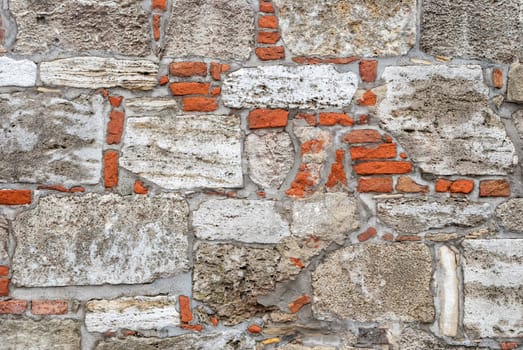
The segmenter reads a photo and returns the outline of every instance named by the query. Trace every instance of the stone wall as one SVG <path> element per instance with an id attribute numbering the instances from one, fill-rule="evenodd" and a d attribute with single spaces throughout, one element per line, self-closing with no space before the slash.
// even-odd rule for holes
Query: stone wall
<path id="1" fill-rule="evenodd" d="M 0 17 L 0 349 L 141 349 L 424 350 L 523 349 L 523 182 L 520 161 L 523 155 L 523 42 L 523 2 L 519 0 L 104 0 L 3 0 Z"/>

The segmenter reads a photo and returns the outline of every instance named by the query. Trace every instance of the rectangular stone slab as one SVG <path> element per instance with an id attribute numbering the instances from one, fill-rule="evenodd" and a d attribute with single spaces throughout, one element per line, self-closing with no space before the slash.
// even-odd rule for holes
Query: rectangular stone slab
<path id="1" fill-rule="evenodd" d="M 0 57 L 0 86 L 15 86 L 28 87 L 36 85 L 36 64 L 29 60 L 16 60 L 6 57 Z"/>
<path id="2" fill-rule="evenodd" d="M 171 276 L 187 269 L 189 264 L 187 235 L 188 227 L 188 208 L 186 202 L 179 197 L 171 195 L 163 195 L 155 197 L 137 196 L 121 196 L 113 194 L 97 194 L 91 193 L 79 195 L 52 195 L 41 198 L 36 208 L 20 214 L 13 223 L 13 230 L 17 243 L 12 265 L 13 277 L 11 282 L 18 286 L 33 287 L 42 287 L 78 285 L 123 284 L 148 283 L 157 278 Z"/>
<path id="3" fill-rule="evenodd" d="M 70 320 L 56 320 L 58 319 L 36 321 L 25 319 L 13 320 L 15 319 L 2 319 L 0 323 L 0 330 L 2 346 L 8 346 L 7 349 L 17 349 L 37 350 L 48 349 L 73 350 L 81 350 L 80 324 L 76 321 Z"/>

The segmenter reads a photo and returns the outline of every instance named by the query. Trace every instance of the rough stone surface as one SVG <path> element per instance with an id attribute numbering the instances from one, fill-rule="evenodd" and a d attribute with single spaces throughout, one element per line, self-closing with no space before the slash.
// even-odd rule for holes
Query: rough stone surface
<path id="1" fill-rule="evenodd" d="M 36 85 L 36 64 L 29 60 L 15 60 L 5 56 L 0 58 L 0 86 L 9 86 L 30 87 Z"/>
<path id="2" fill-rule="evenodd" d="M 523 11 L 523 4 L 517 0 L 495 2 L 488 0 L 424 0 L 422 13 L 420 47 L 429 54 L 476 59 L 486 59 L 510 64 L 515 58 L 523 58 L 522 33 L 523 18 L 521 15 Z"/>
<path id="3" fill-rule="evenodd" d="M 377 115 L 381 126 L 393 134 L 422 171 L 440 175 L 501 175 L 510 172 L 515 159 L 514 147 L 507 135 L 501 119 L 488 106 L 488 87 L 484 84 L 481 66 L 449 66 L 436 65 L 426 66 L 387 67 L 381 77 L 386 81 L 386 91 L 377 108 Z"/>
<path id="4" fill-rule="evenodd" d="M 8 223 L 6 219 L 1 214 L 0 216 L 0 264 L 6 264 L 9 258 L 8 253 L 9 232 L 8 234 Z"/>
<path id="5" fill-rule="evenodd" d="M 269 132 L 264 134 L 253 133 L 248 135 L 246 139 L 245 146 L 251 180 L 257 184 L 265 188 L 279 188 L 286 178 L 294 163 L 295 153 L 291 138 L 287 132 Z"/>
<path id="6" fill-rule="evenodd" d="M 438 350 L 487 350 L 490 349 L 485 347 L 467 346 L 456 346 L 448 345 L 429 333 L 425 331 L 407 327 L 402 332 L 399 341 L 399 345 L 401 350 L 419 350 L 423 349 Z"/>
<path id="7" fill-rule="evenodd" d="M 177 115 L 170 114 L 163 117 L 152 117 L 128 118 L 123 143 L 124 145 L 120 159 L 120 165 L 132 172 L 165 188 L 173 189 L 203 187 L 225 188 L 240 187 L 243 182 L 241 162 L 240 120 L 238 116 L 212 115 Z"/>
<path id="8" fill-rule="evenodd" d="M 523 198 L 513 198 L 499 205 L 496 209 L 496 217 L 500 220 L 501 224 L 506 230 L 514 232 L 523 233 Z"/>
<path id="9" fill-rule="evenodd" d="M 225 330 L 219 333 L 203 334 L 186 334 L 169 338 L 155 338 L 125 337 L 124 339 L 110 338 L 99 343 L 95 350 L 155 350 L 159 349 L 170 350 L 193 349 L 204 350 L 214 350 L 218 349 L 229 350 L 253 350 L 256 348 L 254 339 L 247 336 L 245 332 L 238 330 L 233 329 L 229 330 Z"/>
<path id="10" fill-rule="evenodd" d="M 466 199 L 454 198 L 409 197 L 403 198 L 381 199 L 376 202 L 376 208 L 379 219 L 389 226 L 402 233 L 417 233 L 431 229 L 448 227 L 448 226 L 471 227 L 475 227 L 485 223 L 490 217 L 492 213 L 491 206 L 487 203 L 478 203 L 472 202 Z"/>
<path id="11" fill-rule="evenodd" d="M 17 246 L 13 260 L 13 275 L 12 282 L 17 285 L 26 287 L 47 286 L 117 284 L 147 283 L 159 277 L 172 275 L 188 268 L 188 244 L 187 240 L 188 222 L 188 208 L 186 203 L 178 197 L 170 195 L 153 197 L 86 194 L 82 196 L 67 196 L 51 195 L 40 199 L 38 205 L 35 209 L 20 214 L 13 223 L 13 229 L 17 242 Z"/>
<path id="12" fill-rule="evenodd" d="M 72 320 L 44 320 L 40 321 L 5 319 L 0 322 L 0 331 L 2 338 L 3 349 L 10 350 L 28 349 L 29 350 L 53 349 L 68 350 L 80 350 L 80 324 Z"/>
<path id="13" fill-rule="evenodd" d="M 133 90 L 150 90 L 158 84 L 157 78 L 158 68 L 157 64 L 148 60 L 129 60 L 99 57 L 75 57 L 43 62 L 40 65 L 40 79 L 44 85 L 73 87 L 78 88 L 86 88 L 90 89 L 103 88 L 120 87 Z"/>
<path id="14" fill-rule="evenodd" d="M 357 207 L 355 198 L 344 193 L 326 193 L 324 194 L 317 194 L 307 199 L 294 201 L 293 205 L 292 214 L 293 222 L 291 228 L 292 234 L 300 236 L 307 236 L 312 235 L 324 240 L 334 240 L 342 243 L 348 236 L 351 231 L 359 227 L 359 221 Z"/>
<path id="15" fill-rule="evenodd" d="M 416 38 L 416 0 L 402 0 L 386 1 L 380 0 L 360 1 L 352 0 L 344 1 L 324 0 L 320 1 L 312 0 L 275 0 L 278 10 L 279 23 L 283 40 L 289 49 L 296 55 L 341 56 L 393 56 L 406 54 L 413 46 Z M 313 13 L 314 20 L 310 20 Z"/>
<path id="16" fill-rule="evenodd" d="M 222 101 L 227 107 L 240 108 L 264 107 L 273 108 L 330 108 L 346 106 L 350 104 L 355 93 L 359 78 L 353 72 L 340 73 L 331 65 L 291 66 L 265 66 L 253 68 L 243 68 L 230 74 L 225 78 L 222 88 Z"/>
<path id="17" fill-rule="evenodd" d="M 437 266 L 436 279 L 437 293 L 440 311 L 439 316 L 439 330 L 442 335 L 453 337 L 457 335 L 459 312 L 459 293 L 457 273 L 457 258 L 455 252 L 450 248 L 446 246 L 442 246 L 437 249 Z"/>
<path id="18" fill-rule="evenodd" d="M 411 243 L 386 245 L 372 244 L 350 246 L 340 249 L 329 255 L 313 274 L 313 286 L 315 299 L 313 309 L 315 315 L 323 319 L 330 319 L 334 317 L 364 321 L 396 320 L 430 322 L 434 319 L 433 298 L 430 291 L 430 283 L 432 275 L 432 258 L 429 248 L 423 244 Z"/>
<path id="19" fill-rule="evenodd" d="M 467 240 L 463 242 L 464 252 L 463 270 L 464 282 L 464 316 L 463 323 L 466 331 L 475 337 L 519 337 L 523 328 L 523 239 L 498 239 L 496 240 Z"/>
<path id="20" fill-rule="evenodd" d="M 101 96 L 92 96 L 82 95 L 71 100 L 49 94 L 25 92 L 15 92 L 0 95 L 0 155 L 0 182 L 23 182 L 74 185 L 99 183 L 102 164 L 102 148 L 104 127 L 103 104 Z"/>
<path id="21" fill-rule="evenodd" d="M 254 12 L 252 6 L 245 0 L 179 0 L 173 2 L 169 28 L 166 34 L 166 42 L 165 55 L 169 57 L 194 56 L 200 56 L 224 59 L 235 59 L 240 60 L 248 58 L 254 46 Z"/>
<path id="22" fill-rule="evenodd" d="M 512 115 L 512 119 L 514 123 L 515 128 L 521 138 L 523 138 L 523 109 L 519 109 L 521 110 L 516 110 Z"/>
<path id="23" fill-rule="evenodd" d="M 149 297 L 139 296 L 137 297 L 129 297 L 111 300 L 96 300 L 90 301 L 85 305 L 86 312 L 85 321 L 86 327 L 89 332 L 114 332 L 120 329 L 137 330 L 159 330 L 165 327 L 170 327 L 180 325 L 180 316 L 176 308 L 176 297 L 172 296 L 165 296 Z"/>
<path id="24" fill-rule="evenodd" d="M 513 63 L 510 68 L 508 77 L 507 96 L 507 101 L 519 103 L 523 103 L 523 65 L 519 63 Z"/>
<path id="25" fill-rule="evenodd" d="M 172 117 L 179 111 L 179 107 L 177 101 L 169 97 L 165 98 L 153 97 L 136 97 L 132 98 L 127 98 L 124 100 L 125 108 L 125 113 L 127 117 L 141 117 L 145 116 L 158 117 Z"/>
<path id="26" fill-rule="evenodd" d="M 209 200 L 202 203 L 197 210 L 193 211 L 192 222 L 196 237 L 200 239 L 211 240 L 232 240 L 249 243 L 278 243 L 281 239 L 290 235 L 289 224 L 284 215 L 283 208 L 278 208 L 277 202 L 273 201 L 257 200 L 225 199 L 223 200 Z"/>

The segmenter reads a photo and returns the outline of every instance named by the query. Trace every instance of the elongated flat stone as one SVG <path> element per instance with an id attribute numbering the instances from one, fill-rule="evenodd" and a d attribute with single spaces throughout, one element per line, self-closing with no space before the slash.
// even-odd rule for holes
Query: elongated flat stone
<path id="1" fill-rule="evenodd" d="M 151 297 L 139 296 L 137 297 L 129 297 L 111 300 L 95 300 L 87 302 L 85 307 L 86 311 L 85 321 L 86 327 L 89 332 L 114 332 L 123 328 L 136 331 L 145 330 L 160 330 L 165 327 L 170 327 L 180 325 L 180 316 L 176 308 L 176 297 L 172 296 L 163 296 Z"/>
<path id="2" fill-rule="evenodd" d="M 306 66 L 265 66 L 253 68 L 243 68 L 230 74 L 225 78 L 222 88 L 222 101 L 227 107 L 240 108 L 266 107 L 275 108 L 307 108 L 311 109 L 341 107 L 350 105 L 358 84 L 358 77 L 353 72 L 339 73 L 332 65 L 308 65 Z"/>
<path id="3" fill-rule="evenodd" d="M 0 264 L 7 264 L 9 258 L 8 253 L 8 246 L 9 238 L 8 227 L 8 223 L 6 219 L 1 214 L 0 217 Z"/>
<path id="4" fill-rule="evenodd" d="M 4 56 L 0 58 L 0 86 L 13 86 L 28 87 L 36 85 L 36 64 L 29 60 L 15 60 Z"/>
<path id="5" fill-rule="evenodd" d="M 458 321 L 459 317 L 459 296 L 457 272 L 457 257 L 453 250 L 446 246 L 442 246 L 437 249 L 437 258 L 438 266 L 436 274 L 436 282 L 440 313 L 439 314 L 439 330 L 442 335 L 453 337 L 457 334 Z"/>
<path id="6" fill-rule="evenodd" d="M 512 102 L 519 103 L 523 103 L 523 65 L 520 63 L 515 63 L 511 65 L 508 76 L 507 97 L 507 101 Z"/>
<path id="7" fill-rule="evenodd" d="M 92 89 L 101 88 L 120 87 L 133 90 L 149 90 L 155 87 L 158 83 L 157 79 L 158 65 L 152 61 L 140 59 L 135 60 L 131 60 L 97 57 L 75 57 L 43 62 L 40 65 L 40 78 L 43 84 L 53 86 L 61 86 Z"/>
<path id="8" fill-rule="evenodd" d="M 34 287 L 80 285 L 119 284 L 147 283 L 157 278 L 173 275 L 187 269 L 189 265 L 187 233 L 188 229 L 188 206 L 179 196 L 163 195 L 155 197 L 135 196 L 120 196 L 113 194 L 97 194 L 91 193 L 78 196 L 51 195 L 40 199 L 36 208 L 20 214 L 13 223 L 13 230 L 17 243 L 12 265 L 13 274 L 12 283 L 19 286 Z"/>
<path id="9" fill-rule="evenodd" d="M 423 172 L 441 175 L 503 175 L 511 172 L 516 159 L 514 145 L 508 137 L 500 117 L 489 108 L 489 89 L 483 81 L 482 69 L 479 65 L 459 66 L 432 65 L 434 66 L 417 66 L 387 67 L 381 77 L 386 81 L 384 96 L 379 97 L 376 116 L 383 128 L 392 133 Z"/>
<path id="10" fill-rule="evenodd" d="M 224 200 L 209 200 L 202 203 L 197 210 L 193 212 L 193 227 L 198 238 L 208 240 L 232 240 L 249 243 L 278 243 L 281 239 L 290 235 L 289 224 L 283 214 L 283 209 L 278 209 L 275 201 L 226 199 Z"/>
<path id="11" fill-rule="evenodd" d="M 163 98 L 155 97 L 135 97 L 133 98 L 127 98 L 124 100 L 125 108 L 125 115 L 128 117 L 138 117 L 149 116 L 153 117 L 168 116 L 173 116 L 173 113 L 180 111 L 177 101 L 170 97 Z"/>
<path id="12" fill-rule="evenodd" d="M 9 94 L 0 94 L 0 161 L 0 182 L 22 182 L 66 185 L 95 184 L 100 181 L 102 162 L 102 146 L 104 142 L 104 121 L 102 97 L 82 95 L 70 100 L 57 95 L 28 92 L 14 92 Z"/>
<path id="13" fill-rule="evenodd" d="M 120 165 L 132 172 L 165 188 L 174 189 L 203 187 L 220 188 L 240 187 L 243 182 L 241 163 L 240 120 L 238 116 L 212 115 L 176 115 L 171 113 L 161 117 L 128 118 L 127 122 L 120 161 Z"/>
<path id="14" fill-rule="evenodd" d="M 25 319 L 16 320 L 12 319 L 3 319 L 0 323 L 0 332 L 2 335 L 2 348 L 9 350 L 27 349 L 30 350 L 52 349 L 71 350 L 81 350 L 81 345 L 80 326 L 79 322 L 71 320 L 56 320 L 58 319 L 36 321 Z"/>

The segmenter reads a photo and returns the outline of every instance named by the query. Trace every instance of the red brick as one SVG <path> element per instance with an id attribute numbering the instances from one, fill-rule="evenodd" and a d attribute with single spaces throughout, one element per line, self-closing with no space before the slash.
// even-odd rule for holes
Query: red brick
<path id="1" fill-rule="evenodd" d="M 500 69 L 496 68 L 492 70 L 492 76 L 493 86 L 498 89 L 504 88 L 503 87 L 503 73 Z"/>
<path id="2" fill-rule="evenodd" d="M 324 61 L 324 63 L 340 64 L 348 64 L 356 61 L 359 60 L 359 57 L 352 56 L 350 57 L 332 58 L 326 58 Z"/>
<path id="3" fill-rule="evenodd" d="M 373 106 L 376 104 L 377 100 L 377 96 L 370 90 L 369 90 L 365 92 L 360 100 L 358 100 L 358 104 L 362 106 Z"/>
<path id="4" fill-rule="evenodd" d="M 215 111 L 219 106 L 218 102 L 216 98 L 208 97 L 185 97 L 183 100 L 183 109 L 187 112 L 191 111 L 200 112 L 208 112 Z"/>
<path id="5" fill-rule="evenodd" d="M 429 191 L 429 186 L 423 185 L 421 185 L 417 183 L 409 177 L 407 176 L 401 176 L 398 180 L 396 187 L 396 190 L 407 193 L 425 193 Z"/>
<path id="6" fill-rule="evenodd" d="M 278 21 L 276 16 L 270 15 L 266 15 L 268 16 L 260 16 L 258 20 L 258 27 L 260 28 L 264 28 L 277 29 L 278 27 Z"/>
<path id="7" fill-rule="evenodd" d="M 275 47 L 270 47 L 256 48 L 256 54 L 260 60 L 278 60 L 283 59 L 285 58 L 285 54 L 284 49 L 282 46 L 277 46 Z"/>
<path id="8" fill-rule="evenodd" d="M 320 125 L 328 126 L 332 126 L 338 124 L 344 126 L 351 126 L 354 124 L 354 120 L 346 114 L 342 113 L 320 113 Z"/>
<path id="9" fill-rule="evenodd" d="M 278 32 L 258 32 L 258 36 L 257 40 L 259 44 L 274 44 L 279 41 L 281 36 Z"/>
<path id="10" fill-rule="evenodd" d="M 69 189 L 70 194 L 71 193 L 85 192 L 85 189 L 83 187 L 79 186 L 76 186 Z"/>
<path id="11" fill-rule="evenodd" d="M 386 193 L 391 193 L 393 190 L 393 181 L 391 177 L 378 177 L 376 178 L 363 178 L 359 179 L 357 191 L 363 193 L 371 192 Z"/>
<path id="12" fill-rule="evenodd" d="M 480 193 L 480 197 L 508 197 L 510 194 L 510 183 L 506 180 L 485 180 L 480 182 L 479 189 Z"/>
<path id="13" fill-rule="evenodd" d="M 161 17 L 162 16 L 154 14 L 156 15 L 153 15 L 153 37 L 155 41 L 158 41 L 160 38 L 160 31 L 161 21 Z"/>
<path id="14" fill-rule="evenodd" d="M 376 236 L 377 232 L 377 231 L 374 227 L 370 227 L 365 231 L 357 236 L 358 240 L 361 242 L 367 241 L 368 240 Z"/>
<path id="15" fill-rule="evenodd" d="M 396 238 L 396 241 L 419 241 L 422 239 L 418 236 L 412 235 L 401 235 Z"/>
<path id="16" fill-rule="evenodd" d="M 228 64 L 221 64 L 221 70 L 222 74 L 224 72 L 228 72 L 230 69 L 230 65 Z"/>
<path id="17" fill-rule="evenodd" d="M 515 349 L 520 345 L 516 342 L 501 342 L 500 345 L 501 350 L 511 350 Z"/>
<path id="18" fill-rule="evenodd" d="M 107 144 L 118 144 L 121 142 L 121 138 L 123 131 L 125 115 L 124 112 L 120 111 L 113 110 L 110 114 L 110 119 L 107 126 Z"/>
<path id="19" fill-rule="evenodd" d="M 326 141 L 315 139 L 304 142 L 301 146 L 301 155 L 308 154 L 315 154 L 319 153 L 322 149 L 325 142 Z"/>
<path id="20" fill-rule="evenodd" d="M 206 77 L 207 73 L 207 64 L 203 62 L 174 62 L 170 64 L 170 73 L 175 76 L 181 77 L 202 76 Z"/>
<path id="21" fill-rule="evenodd" d="M 408 158 L 407 154 L 404 152 L 402 152 L 399 154 L 400 158 L 404 159 Z"/>
<path id="22" fill-rule="evenodd" d="M 40 185 L 36 188 L 39 190 L 52 190 L 60 192 L 69 192 L 71 191 L 67 188 L 61 185 Z"/>
<path id="23" fill-rule="evenodd" d="M 292 59 L 295 63 L 302 64 L 319 64 L 324 63 L 324 60 L 319 58 L 311 57 L 293 57 Z"/>
<path id="24" fill-rule="evenodd" d="M 152 8 L 154 9 L 158 9 L 164 11 L 167 9 L 167 0 L 152 0 Z"/>
<path id="25" fill-rule="evenodd" d="M 358 124 L 361 125 L 367 125 L 369 122 L 369 116 L 367 115 L 362 115 L 358 116 Z"/>
<path id="26" fill-rule="evenodd" d="M 178 96 L 197 94 L 208 95 L 210 88 L 210 83 L 192 82 L 176 82 L 170 84 L 170 89 L 173 95 Z"/>
<path id="27" fill-rule="evenodd" d="M 285 127 L 287 124 L 289 112 L 285 110 L 281 109 L 255 109 L 249 113 L 249 128 L 253 129 L 264 128 Z"/>
<path id="28" fill-rule="evenodd" d="M 211 316 L 210 319 L 211 324 L 215 327 L 218 326 L 219 321 L 217 317 L 213 316 Z"/>
<path id="29" fill-rule="evenodd" d="M 148 188 L 144 186 L 143 182 L 139 180 L 136 180 L 134 184 L 134 192 L 137 194 L 147 194 L 148 192 Z"/>
<path id="30" fill-rule="evenodd" d="M 288 196 L 301 198 L 312 191 L 312 189 L 315 183 L 313 179 L 309 170 L 305 164 L 300 165 L 300 170 L 297 174 L 294 180 L 291 184 L 291 188 L 285 192 Z"/>
<path id="31" fill-rule="evenodd" d="M 211 91 L 211 96 L 216 97 L 214 96 L 218 96 L 221 92 L 221 88 L 219 87 L 214 87 Z"/>
<path id="32" fill-rule="evenodd" d="M 343 162 L 345 155 L 345 150 L 336 150 L 336 159 L 335 163 L 331 167 L 331 171 L 327 182 L 325 186 L 331 188 L 339 184 L 346 186 L 347 184 L 347 179 L 344 167 Z"/>
<path id="33" fill-rule="evenodd" d="M 344 136 L 343 141 L 351 144 L 364 143 L 378 143 L 382 142 L 382 138 L 380 133 L 376 130 L 368 129 L 363 130 L 354 130 L 350 132 Z"/>
<path id="34" fill-rule="evenodd" d="M 190 299 L 186 296 L 180 295 L 179 298 L 180 318 L 182 323 L 187 323 L 192 321 L 193 319 L 193 315 L 191 311 Z"/>
<path id="35" fill-rule="evenodd" d="M 0 296 L 8 296 L 9 294 L 9 279 L 7 278 L 0 278 Z"/>
<path id="36" fill-rule="evenodd" d="M 453 182 L 450 187 L 450 192 L 455 193 L 462 193 L 467 194 L 471 193 L 474 187 L 474 182 L 471 180 L 460 179 Z"/>
<path id="37" fill-rule="evenodd" d="M 29 190 L 14 190 L 6 189 L 4 190 L 0 190 L 0 205 L 19 205 L 30 204 L 32 200 L 32 192 Z"/>
<path id="38" fill-rule="evenodd" d="M 6 301 L 0 301 L 0 314 L 23 314 L 27 309 L 27 301 L 25 300 L 8 300 Z"/>
<path id="39" fill-rule="evenodd" d="M 67 314 L 68 310 L 68 302 L 64 300 L 33 300 L 31 306 L 31 312 L 36 315 L 62 315 Z"/>
<path id="40" fill-rule="evenodd" d="M 291 263 L 295 266 L 299 268 L 304 268 L 304 265 L 301 259 L 299 258 L 290 257 L 289 260 L 290 258 Z"/>
<path id="41" fill-rule="evenodd" d="M 120 106 L 123 100 L 123 96 L 109 96 L 108 98 L 111 106 L 116 108 Z"/>
<path id="42" fill-rule="evenodd" d="M 162 86 L 166 85 L 169 81 L 169 79 L 167 75 L 166 75 L 159 77 L 159 84 Z"/>
<path id="43" fill-rule="evenodd" d="M 403 174 L 408 173 L 412 171 L 412 165 L 410 162 L 402 161 L 396 161 L 382 162 L 376 161 L 378 162 L 372 162 L 360 163 L 354 166 L 355 172 L 359 175 L 367 175 L 390 174 Z"/>
<path id="44" fill-rule="evenodd" d="M 373 82 L 376 80 L 378 63 L 376 60 L 364 60 L 360 61 L 359 66 L 360 76 L 363 82 Z"/>
<path id="45" fill-rule="evenodd" d="M 258 334 L 262 332 L 262 328 L 258 325 L 256 324 L 252 324 L 247 328 L 248 332 L 255 334 Z"/>
<path id="46" fill-rule="evenodd" d="M 183 329 L 194 331 L 195 331 L 199 332 L 203 330 L 203 326 L 199 324 L 196 325 L 182 324 L 179 326 Z"/>
<path id="47" fill-rule="evenodd" d="M 311 297 L 308 295 L 304 295 L 299 297 L 289 304 L 288 305 L 288 306 L 290 310 L 293 314 L 297 313 L 303 306 L 311 303 Z"/>
<path id="48" fill-rule="evenodd" d="M 266 2 L 262 1 L 260 3 L 260 12 L 270 13 L 274 13 L 275 11 L 273 6 L 270 2 Z"/>
<path id="49" fill-rule="evenodd" d="M 7 266 L 2 266 L 4 265 L 0 266 L 0 277 L 7 277 L 9 273 L 9 267 Z"/>
<path id="50" fill-rule="evenodd" d="M 380 144 L 376 146 L 359 146 L 350 148 L 350 152 L 352 160 L 360 160 L 383 159 L 388 159 L 396 157 L 396 144 L 390 143 Z"/>
<path id="51" fill-rule="evenodd" d="M 437 180 L 435 186 L 435 191 L 438 192 L 446 192 L 450 191 L 450 188 L 452 184 L 452 181 L 440 178 L 438 179 Z"/>
<path id="52" fill-rule="evenodd" d="M 107 188 L 115 188 L 118 184 L 118 152 L 113 150 L 105 151 L 104 158 L 104 186 Z"/>
<path id="53" fill-rule="evenodd" d="M 210 72 L 211 76 L 214 80 L 219 81 L 221 77 L 220 75 L 221 73 L 221 67 L 219 63 L 213 62 L 212 62 L 210 66 Z"/>
<path id="54" fill-rule="evenodd" d="M 381 236 L 382 240 L 387 241 L 392 241 L 394 239 L 393 235 L 389 233 L 385 233 L 382 237 Z"/>

